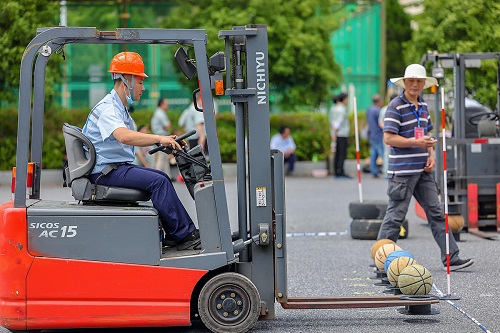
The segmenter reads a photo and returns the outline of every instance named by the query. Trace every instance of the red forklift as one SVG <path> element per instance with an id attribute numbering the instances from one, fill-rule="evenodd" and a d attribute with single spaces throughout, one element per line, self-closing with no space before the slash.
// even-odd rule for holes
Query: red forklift
<path id="1" fill-rule="evenodd" d="M 289 298 L 287 293 L 286 226 L 283 154 L 269 149 L 270 134 L 269 117 L 269 73 L 267 31 L 264 25 L 249 25 L 221 31 L 218 37 L 225 40 L 225 52 L 206 57 L 207 36 L 205 30 L 144 29 L 118 29 L 114 31 L 100 31 L 95 28 L 61 27 L 39 29 L 23 55 L 21 66 L 16 170 L 13 174 L 13 200 L 0 205 L 0 325 L 14 331 L 47 329 L 187 326 L 200 319 L 212 332 L 246 332 L 260 319 L 275 319 L 275 301 L 287 309 L 365 308 L 402 306 L 407 313 L 429 313 L 437 299 L 430 297 L 415 299 L 400 296 L 323 298 Z M 47 62 L 59 48 L 72 43 L 103 44 L 182 44 L 174 57 L 187 78 L 197 77 L 203 105 L 197 107 L 204 115 L 210 158 L 209 165 L 199 147 L 175 153 L 179 169 L 195 202 L 202 244 L 202 250 L 178 251 L 161 247 L 160 227 L 158 213 L 147 201 L 147 194 L 134 190 L 91 184 L 87 178 L 95 162 L 95 150 L 75 124 L 63 126 L 68 162 L 65 176 L 74 196 L 66 201 L 43 200 L 40 187 L 44 114 L 44 79 Z M 213 104 L 212 90 L 230 96 L 235 106 L 237 142 L 238 229 L 231 230 Z M 156 149 L 166 151 L 166 146 Z"/>

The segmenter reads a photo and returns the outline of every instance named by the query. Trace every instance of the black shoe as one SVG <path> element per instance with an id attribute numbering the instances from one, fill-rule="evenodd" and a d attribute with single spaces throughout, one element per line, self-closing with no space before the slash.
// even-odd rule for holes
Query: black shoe
<path id="1" fill-rule="evenodd" d="M 170 235 L 166 235 L 164 239 L 162 241 L 162 247 L 175 247 L 177 245 L 175 241 Z"/>
<path id="2" fill-rule="evenodd" d="M 465 268 L 473 264 L 474 263 L 473 259 L 467 259 L 461 260 L 463 259 L 459 259 L 453 263 L 450 263 L 450 271 L 457 271 Z M 446 272 L 447 269 L 447 266 L 445 264 L 444 268 Z"/>
<path id="3" fill-rule="evenodd" d="M 200 234 L 198 229 L 195 229 L 194 231 L 187 236 L 180 242 L 177 245 L 177 249 L 178 251 L 185 250 L 197 250 L 201 249 L 201 243 Z"/>

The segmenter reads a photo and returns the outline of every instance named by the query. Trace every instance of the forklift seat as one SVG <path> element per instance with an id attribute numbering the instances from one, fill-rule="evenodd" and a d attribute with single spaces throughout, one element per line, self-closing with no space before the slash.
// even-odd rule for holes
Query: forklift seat
<path id="1" fill-rule="evenodd" d="M 493 138 L 497 136 L 497 125 L 495 120 L 480 120 L 477 125 L 478 137 L 481 138 Z"/>
<path id="2" fill-rule="evenodd" d="M 67 166 L 64 170 L 67 184 L 72 188 L 72 194 L 75 199 L 85 202 L 106 203 L 134 203 L 138 201 L 148 201 L 151 197 L 141 190 L 92 184 L 88 178 L 96 163 L 96 153 L 95 148 L 91 141 L 83 134 L 80 128 L 65 123 L 62 128 L 65 143 L 67 159 Z"/>

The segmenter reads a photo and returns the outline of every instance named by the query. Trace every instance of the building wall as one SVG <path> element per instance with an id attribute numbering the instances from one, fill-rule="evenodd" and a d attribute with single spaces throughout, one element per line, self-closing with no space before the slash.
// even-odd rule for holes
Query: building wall
<path id="1" fill-rule="evenodd" d="M 330 41 L 334 49 L 334 54 L 336 62 L 340 64 L 344 78 L 341 90 L 346 91 L 349 86 L 354 86 L 357 102 L 358 109 L 364 110 L 372 104 L 371 99 L 372 95 L 381 92 L 380 86 L 382 69 L 385 65 L 382 60 L 381 19 L 381 7 L 380 3 L 374 3 L 358 11 L 355 7 L 345 8 L 353 11 L 347 14 L 347 20 L 335 31 L 331 33 Z"/>

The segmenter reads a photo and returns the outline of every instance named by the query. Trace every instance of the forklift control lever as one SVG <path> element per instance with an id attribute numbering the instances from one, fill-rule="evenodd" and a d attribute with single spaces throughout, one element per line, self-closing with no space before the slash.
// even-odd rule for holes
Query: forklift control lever
<path id="1" fill-rule="evenodd" d="M 168 154 L 170 154 L 172 153 L 172 149 L 171 146 L 169 146 L 167 147 L 156 143 L 157 147 L 150 150 L 147 152 L 151 155 L 159 151 L 164 151 Z"/>
<path id="2" fill-rule="evenodd" d="M 181 135 L 174 140 L 179 143 L 180 142 L 185 139 L 195 134 L 196 134 L 196 130 L 192 130 L 188 132 Z"/>

